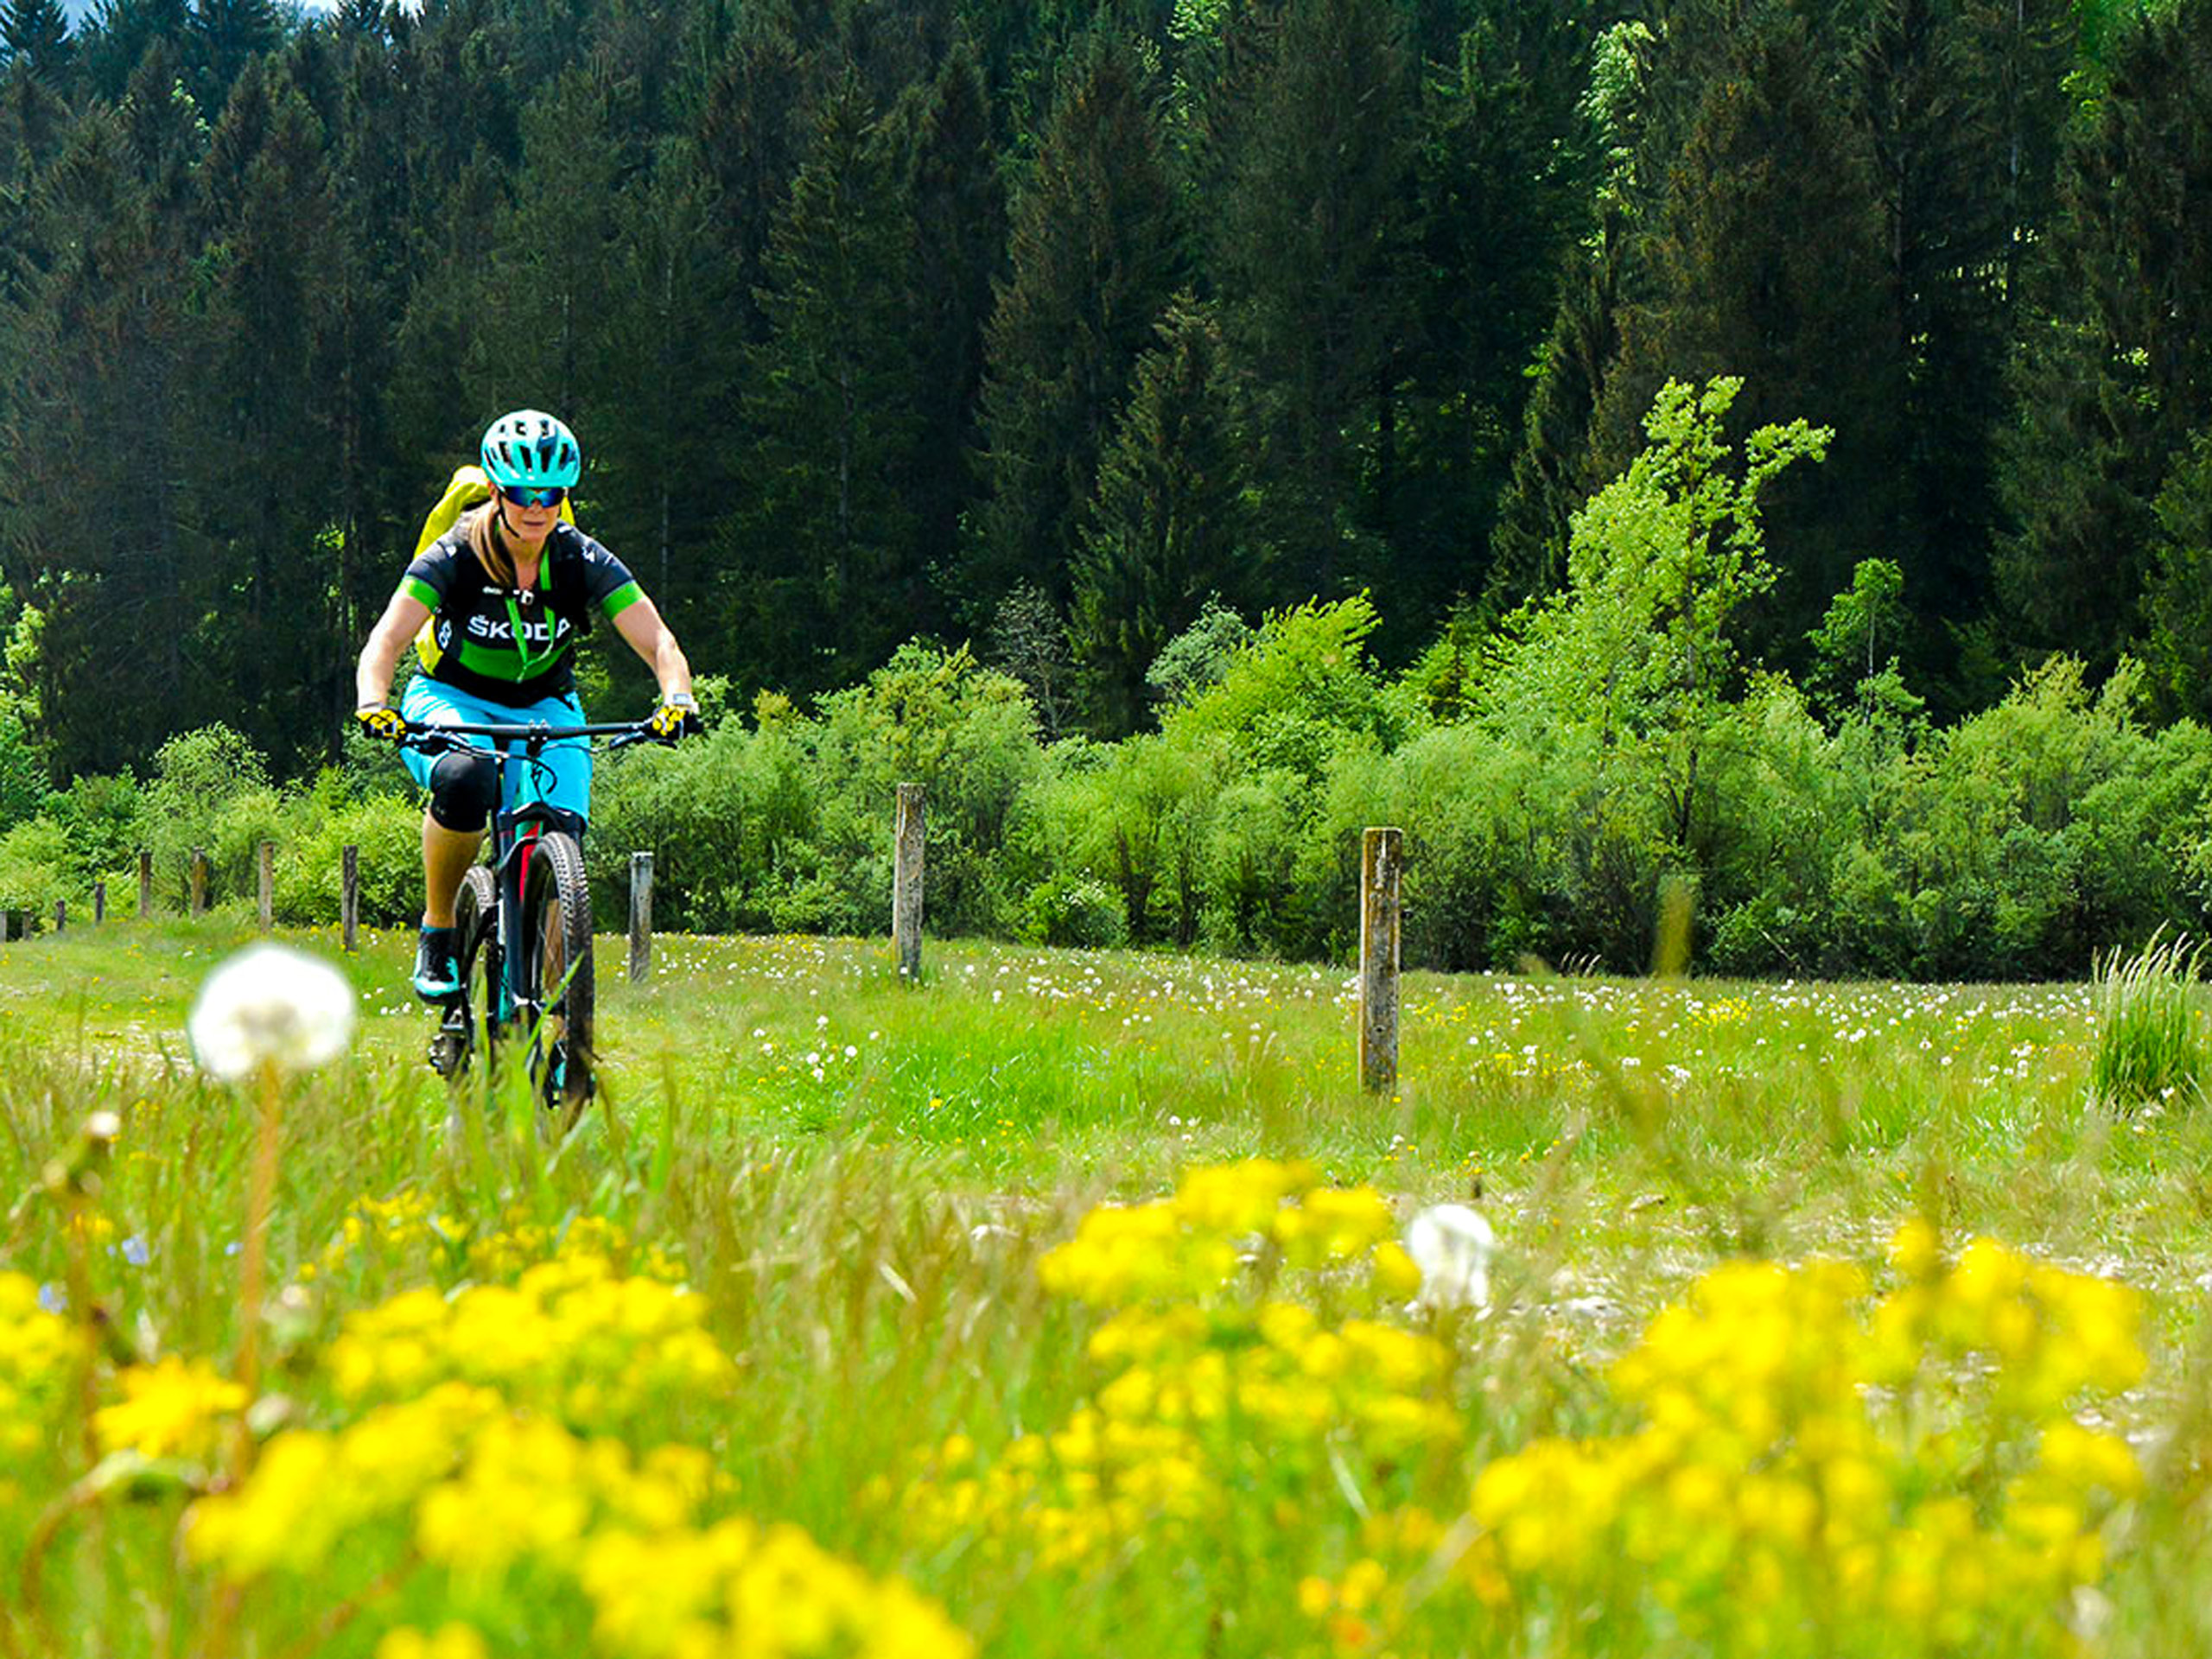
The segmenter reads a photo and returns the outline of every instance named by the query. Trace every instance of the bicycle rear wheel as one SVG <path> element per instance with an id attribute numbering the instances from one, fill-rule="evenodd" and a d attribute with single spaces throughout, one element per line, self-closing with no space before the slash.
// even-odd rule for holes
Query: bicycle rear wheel
<path id="1" fill-rule="evenodd" d="M 537 1002 L 535 1026 L 529 1033 L 529 1066 L 543 1103 L 564 1129 L 573 1124 L 592 1096 L 594 979 L 589 896 L 582 855 L 576 840 L 562 831 L 542 833 L 531 846 L 522 887 L 523 914 L 517 978 Z"/>

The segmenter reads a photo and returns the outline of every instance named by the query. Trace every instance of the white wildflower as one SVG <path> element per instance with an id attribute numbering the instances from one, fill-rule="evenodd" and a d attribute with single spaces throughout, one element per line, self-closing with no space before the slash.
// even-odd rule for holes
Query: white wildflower
<path id="1" fill-rule="evenodd" d="M 240 1080 L 265 1063 L 285 1072 L 315 1069 L 345 1052 L 355 1019 L 355 995 L 344 976 L 324 961 L 283 946 L 260 944 L 233 956 L 205 980 L 187 1027 L 196 1058 L 202 1069 L 224 1080 Z"/>
<path id="2" fill-rule="evenodd" d="M 1408 1229 L 1406 1249 L 1423 1276 L 1418 1302 L 1431 1308 L 1486 1306 L 1489 1298 L 1488 1265 L 1496 1250 L 1495 1233 L 1481 1215 L 1464 1205 L 1446 1204 L 1424 1209 L 1414 1217 Z"/>

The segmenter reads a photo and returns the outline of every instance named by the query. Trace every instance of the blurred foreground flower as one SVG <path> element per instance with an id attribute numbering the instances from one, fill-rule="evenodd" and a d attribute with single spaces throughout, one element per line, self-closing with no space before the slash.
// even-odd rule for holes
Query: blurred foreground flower
<path id="1" fill-rule="evenodd" d="M 196 1058 L 202 1069 L 227 1082 L 242 1079 L 266 1063 L 282 1072 L 312 1070 L 339 1056 L 350 1040 L 355 1017 L 354 995 L 345 976 L 325 962 L 283 946 L 262 944 L 248 948 L 226 962 L 205 982 L 187 1026 Z"/>
<path id="2" fill-rule="evenodd" d="M 1465 1205 L 1449 1204 L 1427 1207 L 1414 1216 L 1408 1229 L 1407 1251 L 1421 1273 L 1419 1303 L 1432 1308 L 1483 1307 L 1489 1300 L 1488 1264 L 1497 1250 L 1494 1232 L 1481 1215 Z"/>

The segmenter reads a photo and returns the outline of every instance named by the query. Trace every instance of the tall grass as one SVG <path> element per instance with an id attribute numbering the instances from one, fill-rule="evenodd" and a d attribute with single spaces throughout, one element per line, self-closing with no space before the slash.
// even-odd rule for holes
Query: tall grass
<path id="1" fill-rule="evenodd" d="M 2202 1421 L 2212 1361 L 2193 1352 L 2201 1273 L 2212 1269 L 2212 1113 L 2115 1120 L 2083 1109 L 2113 1020 L 2106 1001 L 2136 964 L 2101 963 L 2097 986 L 1980 988 L 1408 976 L 1399 1099 L 1378 1103 L 1357 1091 L 1344 977 L 1309 968 L 933 944 L 923 984 L 900 986 L 880 941 L 666 939 L 647 987 L 606 976 L 604 1106 L 550 1157 L 516 1086 L 461 1095 L 459 1135 L 421 1057 L 428 1016 L 397 997 L 410 941 L 395 934 L 350 966 L 369 1003 L 353 1059 L 293 1086 L 269 1252 L 272 1283 L 296 1291 L 270 1331 L 272 1367 L 309 1425 L 333 1420 L 323 1361 L 347 1316 L 425 1287 L 451 1296 L 518 1270 L 486 1243 L 543 1249 L 602 1222 L 626 1273 L 662 1252 L 676 1262 L 741 1380 L 727 1399 L 675 1405 L 651 1432 L 710 1449 L 734 1509 L 791 1523 L 873 1572 L 903 1573 L 1004 1659 L 1119 1652 L 1214 1659 L 1308 1651 L 1292 1595 L 1304 1571 L 1338 1572 L 1364 1547 L 1343 1471 L 1317 1464 L 1304 1510 L 1243 1516 L 1250 1531 L 1173 1559 L 1138 1551 L 1083 1583 L 988 1562 L 969 1544 L 917 1545 L 893 1512 L 920 1452 L 958 1434 L 990 1454 L 1070 1421 L 1107 1379 L 1087 1350 L 1099 1317 L 1043 1294 L 1035 1263 L 1102 1200 L 1158 1197 L 1191 1165 L 1260 1154 L 1310 1158 L 1332 1182 L 1371 1181 L 1404 1214 L 1436 1199 L 1479 1204 L 1502 1235 L 1494 1313 L 1465 1333 L 1471 1458 L 1507 1452 L 1545 1433 L 1611 1433 L 1630 1425 L 1592 1380 L 1697 1274 L 1729 1257 L 1843 1257 L 1884 1282 L 1886 1243 L 1907 1214 L 1927 1216 L 1951 1243 L 1980 1232 L 2125 1277 L 2150 1297 L 2155 1337 L 2149 1381 L 2123 1408 L 2130 1428 Z M 192 1072 L 179 1034 L 194 987 L 245 934 L 211 921 L 50 938 L 0 951 L 0 1269 L 65 1287 L 73 1264 L 44 1184 L 92 1110 L 116 1110 L 123 1130 L 87 1207 L 79 1265 L 106 1339 L 139 1359 L 237 1351 L 238 1245 L 254 1134 L 247 1103 Z M 193 1650 L 171 1504 L 64 1530 L 43 1568 L 54 1626 L 119 1656 Z M 2147 1536 L 2112 1583 L 2118 1654 L 2182 1650 L 2211 1574 L 2190 1529 L 2145 1511 Z M 84 1472 L 71 1442 L 0 1473 L 0 1562 L 16 1558 L 47 1498 Z M 315 1628 L 331 1597 L 299 1586 L 248 1607 L 240 1645 L 273 1655 Z M 378 1630 L 404 1618 L 433 1629 L 453 1611 L 427 1579 L 369 1608 L 329 1654 L 370 1659 Z M 1653 1650 L 1588 1630 L 1499 1650 L 1582 1656 Z M 2174 943 L 2158 976 L 2192 1003 L 2197 957 Z M 539 1651 L 561 1616 L 542 1612 L 494 1654 Z M 2142 1587 L 2160 1573 L 2196 1587 L 2158 1599 Z M 0 1656 L 9 1653 L 10 1587 L 0 1583 Z"/>
<path id="2" fill-rule="evenodd" d="M 2094 1097 L 2121 1110 L 2177 1096 L 2194 1101 L 2202 1091 L 2206 1050 L 2199 1020 L 2199 988 L 2205 943 L 2190 945 L 2183 935 L 2162 939 L 2157 932 L 2139 951 L 2125 957 L 2118 948 L 2095 965 L 2096 1044 L 2089 1075 Z"/>

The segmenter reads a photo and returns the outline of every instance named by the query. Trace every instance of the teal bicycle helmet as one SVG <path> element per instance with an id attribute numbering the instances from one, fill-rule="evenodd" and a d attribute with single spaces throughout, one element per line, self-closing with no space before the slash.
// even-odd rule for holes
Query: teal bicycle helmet
<path id="1" fill-rule="evenodd" d="M 501 416 L 487 429 L 481 444 L 481 463 L 494 487 L 574 487 L 581 474 L 581 450 L 571 430 L 557 418 L 535 410 L 520 410 Z"/>

